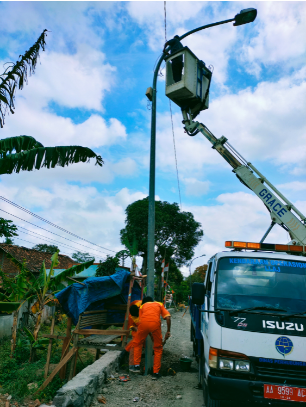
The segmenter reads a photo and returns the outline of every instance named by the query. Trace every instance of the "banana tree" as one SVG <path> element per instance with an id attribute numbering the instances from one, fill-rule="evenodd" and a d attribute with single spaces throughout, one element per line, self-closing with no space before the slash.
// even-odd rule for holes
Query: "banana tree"
<path id="1" fill-rule="evenodd" d="M 30 348 L 30 357 L 29 361 L 32 361 L 33 355 L 35 354 L 36 350 L 40 350 L 45 349 L 45 346 L 49 344 L 49 339 L 47 338 L 40 338 L 35 340 L 33 332 L 28 328 L 27 327 L 23 327 L 23 329 L 19 331 L 25 335 L 27 339 L 18 339 L 16 347 L 20 349 L 24 348 L 24 346 L 29 346 Z"/>
<path id="2" fill-rule="evenodd" d="M 3 127 L 4 123 L 4 118 L 7 110 L 14 114 L 14 100 L 17 87 L 18 86 L 21 90 L 26 82 L 27 84 L 28 69 L 30 74 L 34 73 L 38 58 L 41 48 L 44 52 L 46 43 L 45 40 L 47 30 L 45 29 L 34 44 L 24 55 L 20 55 L 20 60 L 15 63 L 9 63 L 9 65 L 0 77 L 0 127 Z"/>
<path id="3" fill-rule="evenodd" d="M 43 262 L 38 279 L 33 284 L 32 289 L 35 293 L 31 297 L 37 299 L 31 309 L 36 316 L 36 320 L 33 332 L 34 341 L 38 341 L 38 335 L 41 325 L 43 311 L 47 305 L 55 305 L 57 301 L 53 294 L 59 291 L 59 287 L 64 280 L 68 277 L 71 277 L 83 271 L 93 264 L 94 259 L 72 267 L 63 271 L 56 276 L 54 276 L 54 268 L 59 265 L 58 255 L 58 251 L 51 256 L 51 266 L 48 274 L 44 262 Z M 30 359 L 32 360 L 33 353 Z"/>
<path id="4" fill-rule="evenodd" d="M 19 267 L 20 271 L 16 277 L 10 278 L 0 270 L 0 275 L 2 282 L 2 293 L 0 293 L 0 300 L 7 304 L 10 302 L 20 302 L 18 309 L 14 313 L 11 353 L 12 358 L 16 344 L 18 313 L 25 301 L 31 302 L 35 301 L 31 308 L 32 313 L 36 316 L 36 319 L 33 333 L 34 341 L 38 341 L 38 335 L 41 325 L 43 311 L 47 305 L 51 306 L 57 303 L 54 294 L 59 291 L 61 283 L 67 278 L 75 275 L 81 272 L 93 264 L 94 260 L 89 261 L 78 265 L 73 266 L 63 271 L 54 277 L 54 268 L 59 265 L 58 255 L 58 251 L 51 256 L 51 265 L 49 273 L 47 272 L 44 261 L 37 279 L 32 272 L 27 269 L 25 262 L 21 263 L 8 254 L 7 256 Z M 32 350 L 30 359 L 33 360 L 35 353 L 35 346 Z M 3 310 L 0 302 L 0 311 Z"/>
<path id="5" fill-rule="evenodd" d="M 31 287 L 31 279 L 33 283 L 32 277 L 29 273 L 25 266 L 25 263 L 20 264 L 19 262 L 12 258 L 12 256 L 8 255 L 9 258 L 16 263 L 20 270 L 18 275 L 12 278 L 8 277 L 0 268 L 0 276 L 2 284 L 0 295 L 0 311 L 5 312 L 11 313 L 13 310 L 12 340 L 11 343 L 11 357 L 13 357 L 14 352 L 16 345 L 18 318 L 19 311 L 21 307 L 27 299 L 27 298 L 31 296 L 32 290 L 28 288 Z"/>
<path id="6" fill-rule="evenodd" d="M 138 254 L 139 253 L 138 248 L 138 243 L 136 238 L 134 235 L 132 244 L 131 245 L 127 237 L 126 236 L 123 242 L 126 247 L 128 252 L 131 259 L 132 265 L 132 270 L 135 271 L 136 269 L 136 257 Z"/>

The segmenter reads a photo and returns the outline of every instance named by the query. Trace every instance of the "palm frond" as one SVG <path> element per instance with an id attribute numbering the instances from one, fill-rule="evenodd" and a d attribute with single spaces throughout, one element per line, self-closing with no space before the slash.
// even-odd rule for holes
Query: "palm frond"
<path id="1" fill-rule="evenodd" d="M 71 277 L 77 274 L 78 274 L 89 267 L 94 263 L 94 259 L 89 261 L 81 264 L 72 266 L 72 267 L 65 270 L 59 274 L 51 280 L 50 287 L 51 289 L 55 289 L 58 285 L 68 277 Z"/>
<path id="2" fill-rule="evenodd" d="M 40 147 L 14 154 L 9 154 L 4 158 L 0 160 L 0 174 L 10 174 L 14 172 L 18 173 L 21 171 L 31 171 L 35 169 L 38 170 L 43 167 L 50 169 L 56 166 L 61 166 L 63 167 L 70 164 L 81 162 L 89 162 L 91 158 L 96 158 L 96 165 L 103 166 L 103 161 L 102 157 L 96 154 L 90 148 L 79 146 L 58 146 L 56 147 Z"/>
<path id="3" fill-rule="evenodd" d="M 43 145 L 32 137 L 31 136 L 21 135 L 22 136 L 13 137 L 9 137 L 5 139 L 0 139 L 0 158 L 5 158 L 6 154 L 11 154 L 14 150 L 17 154 L 24 150 L 29 150 L 33 148 L 43 147 Z"/>
<path id="4" fill-rule="evenodd" d="M 47 30 L 45 29 L 35 43 L 24 55 L 20 55 L 20 60 L 8 67 L 2 75 L 0 75 L 0 127 L 3 127 L 4 123 L 4 119 L 7 109 L 9 109 L 11 113 L 14 113 L 14 98 L 17 85 L 21 89 L 23 88 L 25 81 L 27 84 L 28 68 L 30 75 L 36 71 L 35 70 L 40 49 L 45 50 L 46 41 L 45 40 Z"/>

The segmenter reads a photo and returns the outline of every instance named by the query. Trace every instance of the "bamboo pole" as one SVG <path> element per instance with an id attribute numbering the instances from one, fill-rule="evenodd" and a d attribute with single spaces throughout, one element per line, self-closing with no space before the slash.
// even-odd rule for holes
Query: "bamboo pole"
<path id="1" fill-rule="evenodd" d="M 49 368 L 50 361 L 52 348 L 52 343 L 53 339 L 51 338 L 50 337 L 49 342 L 47 354 L 47 359 L 45 368 L 44 379 L 47 379 Z M 51 334 L 52 336 L 54 332 L 55 318 L 55 314 L 52 319 L 51 328 Z"/>
<path id="2" fill-rule="evenodd" d="M 61 360 L 64 358 L 67 353 L 69 348 L 69 344 L 71 339 L 71 335 L 72 319 L 70 316 L 67 321 L 66 333 L 66 337 L 63 342 L 62 351 Z M 67 366 L 65 364 L 62 369 L 60 371 L 59 375 L 62 381 L 63 380 L 65 379 L 66 371 Z"/>

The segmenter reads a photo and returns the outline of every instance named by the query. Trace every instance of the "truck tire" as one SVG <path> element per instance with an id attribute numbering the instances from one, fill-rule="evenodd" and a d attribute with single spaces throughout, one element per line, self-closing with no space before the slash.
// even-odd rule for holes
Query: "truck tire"
<path id="1" fill-rule="evenodd" d="M 209 395 L 208 388 L 205 382 L 204 381 L 203 391 L 205 407 L 221 407 L 221 401 L 219 400 L 212 400 Z"/>

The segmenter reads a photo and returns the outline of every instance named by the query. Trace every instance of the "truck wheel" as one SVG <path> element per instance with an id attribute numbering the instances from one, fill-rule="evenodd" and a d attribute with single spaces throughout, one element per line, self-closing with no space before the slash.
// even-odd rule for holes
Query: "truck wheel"
<path id="1" fill-rule="evenodd" d="M 205 406 L 206 407 L 221 407 L 221 401 L 217 400 L 213 400 L 210 398 L 207 385 L 206 385 L 204 381 L 203 391 Z"/>

